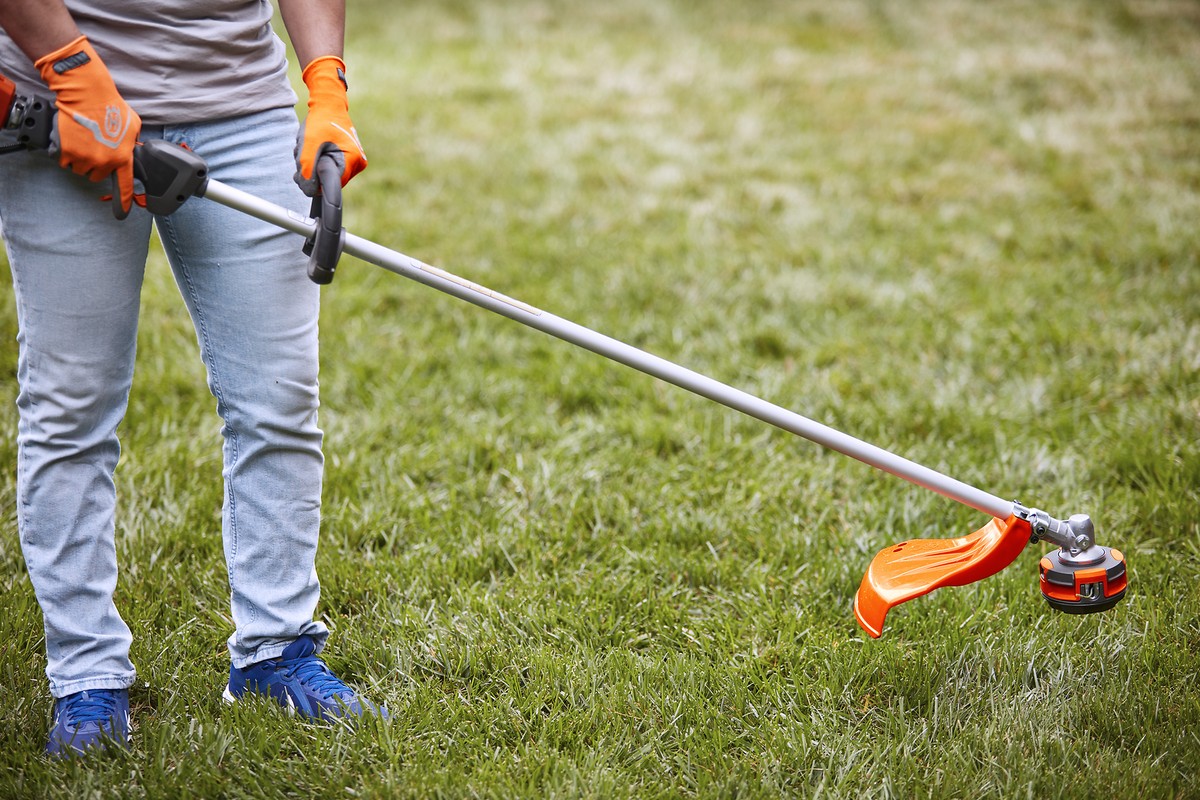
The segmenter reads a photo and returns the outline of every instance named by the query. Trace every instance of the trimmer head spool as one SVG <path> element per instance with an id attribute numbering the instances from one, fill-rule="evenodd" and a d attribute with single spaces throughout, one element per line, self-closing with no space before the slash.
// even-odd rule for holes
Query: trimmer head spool
<path id="1" fill-rule="evenodd" d="M 1040 560 L 1040 587 L 1043 595 L 1052 608 L 1068 614 L 1087 614 L 1110 610 L 1124 597 L 1127 587 L 1127 574 L 1124 554 L 1117 549 L 1094 545 L 1086 550 L 1076 553 L 1066 549 L 1053 550 Z"/>

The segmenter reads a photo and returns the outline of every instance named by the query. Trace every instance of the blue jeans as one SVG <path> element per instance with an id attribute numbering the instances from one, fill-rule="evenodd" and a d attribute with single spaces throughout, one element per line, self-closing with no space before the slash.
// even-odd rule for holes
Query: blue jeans
<path id="1" fill-rule="evenodd" d="M 116 430 L 125 412 L 133 375 L 140 295 L 152 223 L 157 229 L 196 332 L 209 386 L 222 421 L 224 493 L 222 531 L 235 629 L 227 643 L 234 664 L 240 667 L 278 655 L 300 634 L 313 634 L 322 645 L 328 631 L 313 618 L 320 591 L 315 569 L 323 462 L 318 426 L 318 287 L 307 279 L 300 238 L 206 200 L 192 199 L 170 217 L 155 218 L 138 207 L 120 223 L 98 197 L 109 189 L 69 173 L 44 155 L 21 153 L 0 157 L 0 219 L 12 269 L 19 324 L 17 510 L 22 551 L 44 619 L 50 689 L 56 698 L 90 688 L 128 688 L 136 677 L 129 655 L 131 634 L 112 601 L 117 579 L 114 521 L 116 498 L 113 477 L 120 451 Z M 184 143 L 205 159 L 214 178 L 304 214 L 309 203 L 291 180 L 297 119 L 289 108 L 201 124 L 145 127 L 142 138 Z"/>

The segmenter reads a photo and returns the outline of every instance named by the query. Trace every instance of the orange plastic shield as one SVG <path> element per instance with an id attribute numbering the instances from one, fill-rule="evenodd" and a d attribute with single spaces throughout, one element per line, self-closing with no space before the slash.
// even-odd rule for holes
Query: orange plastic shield
<path id="1" fill-rule="evenodd" d="M 1007 567 L 1030 541 L 1032 527 L 1024 520 L 1011 516 L 1005 520 L 995 518 L 982 528 L 967 536 L 954 539 L 921 539 L 902 542 L 880 551 L 869 565 L 855 599 L 854 611 L 860 625 L 873 639 L 881 636 L 886 615 L 891 608 L 944 586 L 961 586 L 984 579 Z"/>

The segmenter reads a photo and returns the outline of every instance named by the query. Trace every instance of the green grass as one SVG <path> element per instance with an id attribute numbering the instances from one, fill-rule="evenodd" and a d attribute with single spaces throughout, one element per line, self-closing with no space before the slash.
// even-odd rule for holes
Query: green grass
<path id="1" fill-rule="evenodd" d="M 39 612 L 18 550 L 11 468 L 0 479 L 4 529 L 0 579 L 0 797 L 166 797 L 1200 797 L 1200 15 L 1194 2 L 634 2 L 630 1 L 352 2 L 348 52 L 354 116 L 372 163 L 348 193 L 348 226 L 357 233 L 759 395 L 989 490 L 1063 516 L 1084 510 L 1130 561 L 1131 593 L 1111 614 L 1075 618 L 1050 612 L 1036 589 L 1037 547 L 987 582 L 934 593 L 893 611 L 883 640 L 869 641 L 853 623 L 852 596 L 873 553 L 902 538 L 966 534 L 984 522 L 977 513 L 612 363 L 392 275 L 348 260 L 324 295 L 322 388 L 328 462 L 320 571 L 332 666 L 394 710 L 392 725 L 354 730 L 301 725 L 259 706 L 221 706 L 230 621 L 219 531 L 219 428 L 177 292 L 157 251 L 146 284 L 138 377 L 122 437 L 119 605 L 135 633 L 135 742 L 131 755 L 61 766 L 40 755 L 49 715 Z M 14 465 L 16 325 L 10 302 L 2 307 L 0 461 Z"/>

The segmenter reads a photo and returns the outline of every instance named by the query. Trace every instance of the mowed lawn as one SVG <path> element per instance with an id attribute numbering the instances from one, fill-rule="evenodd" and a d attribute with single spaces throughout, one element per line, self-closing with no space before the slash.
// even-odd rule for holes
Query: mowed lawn
<path id="1" fill-rule="evenodd" d="M 15 521 L 16 323 L 11 296 L 0 308 L 0 797 L 602 797 L 1187 798 L 1200 793 L 1200 6 L 1184 0 L 971 2 L 357 0 L 351 4 L 347 54 L 353 113 L 371 164 L 346 192 L 351 231 L 706 374 L 995 493 L 1064 517 L 1091 513 L 1101 543 L 1122 549 L 1131 568 L 1129 596 L 1108 614 L 1074 617 L 1050 611 L 1036 585 L 1041 543 L 984 583 L 941 590 L 894 610 L 881 640 L 869 640 L 853 621 L 852 597 L 873 554 L 901 539 L 965 535 L 988 521 L 977 512 L 599 357 L 350 258 L 323 294 L 322 426 L 326 432 L 325 521 L 319 563 L 331 666 L 392 710 L 392 722 L 352 729 L 301 724 L 262 704 L 222 705 L 231 622 L 220 536 L 220 429 L 184 309 L 159 250 L 148 268 L 136 385 L 121 436 L 118 604 L 135 633 L 134 745 L 131 754 L 60 766 L 41 755 L 50 716 L 40 614 L 21 558 Z"/>

